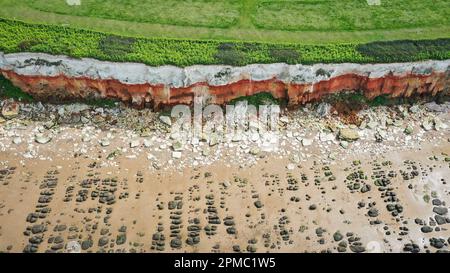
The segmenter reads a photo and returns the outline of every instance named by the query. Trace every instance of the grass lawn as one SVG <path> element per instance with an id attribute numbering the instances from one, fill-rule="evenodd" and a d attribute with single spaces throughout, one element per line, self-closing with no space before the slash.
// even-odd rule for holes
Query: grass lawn
<path id="1" fill-rule="evenodd" d="M 301 43 L 305 44 L 348 43 L 361 43 L 385 40 L 450 38 L 450 2 L 446 0 L 381 0 L 381 6 L 369 6 L 366 0 L 305 0 L 301 1 L 261 0 L 105 0 L 81 0 L 81 6 L 69 6 L 65 0 L 0 0 L 0 17 L 34 23 L 41 23 L 68 26 L 128 36 L 251 41 Z"/>
<path id="2" fill-rule="evenodd" d="M 424 0 L 380 0 L 382 5 L 368 5 L 366 0 L 353 0 L 287 1 L 272 0 L 260 2 L 253 16 L 254 23 L 259 28 L 263 29 L 290 30 L 294 31 L 299 30 L 339 31 L 346 30 L 350 31 L 367 30 L 383 30 L 422 27 L 429 27 L 443 25 L 450 25 L 450 1 L 446 0 L 422 1 Z"/>
<path id="3" fill-rule="evenodd" d="M 173 25 L 188 26 L 196 26 L 226 28 L 234 25 L 238 21 L 240 4 L 238 0 L 193 0 L 189 1 L 171 0 L 148 0 L 144 1 L 140 0 L 82 0 L 81 5 L 75 6 L 68 5 L 64 0 L 25 0 L 26 5 L 36 10 L 60 14 L 99 18 L 113 19 L 134 22 L 142 22 Z"/>

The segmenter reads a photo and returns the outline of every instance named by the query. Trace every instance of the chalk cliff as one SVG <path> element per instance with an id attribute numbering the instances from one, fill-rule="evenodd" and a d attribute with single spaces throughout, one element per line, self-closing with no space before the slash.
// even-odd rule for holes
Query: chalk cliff
<path id="1" fill-rule="evenodd" d="M 0 72 L 16 86 L 40 99 L 115 98 L 138 105 L 150 103 L 157 107 L 162 105 L 189 104 L 193 102 L 194 96 L 206 96 L 211 103 L 223 104 L 235 98 L 269 91 L 274 97 L 288 99 L 290 105 L 296 105 L 319 99 L 324 95 L 343 91 L 361 90 L 369 99 L 384 94 L 395 97 L 426 93 L 433 95 L 450 89 L 450 60 L 440 61 L 429 61 L 409 63 L 373 64 L 326 64 L 306 65 L 268 64 L 255 64 L 239 67 L 216 65 L 198 65 L 182 68 L 171 66 L 152 67 L 136 63 L 117 63 L 86 59 L 75 59 L 64 56 L 55 56 L 37 53 L 0 54 Z"/>

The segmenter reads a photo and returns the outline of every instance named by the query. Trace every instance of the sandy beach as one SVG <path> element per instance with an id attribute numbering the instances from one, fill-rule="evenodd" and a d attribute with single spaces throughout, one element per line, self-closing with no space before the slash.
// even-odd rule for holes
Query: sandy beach
<path id="1" fill-rule="evenodd" d="M 269 150 L 257 140 L 235 140 L 211 145 L 204 141 L 174 146 L 176 141 L 155 113 L 130 109 L 102 109 L 88 106 L 80 111 L 67 106 L 43 105 L 21 105 L 19 115 L 1 120 L 0 129 L 0 251 L 7 252 L 424 252 L 448 251 L 450 242 L 449 193 L 450 162 L 449 105 L 424 104 L 417 107 L 403 106 L 369 108 L 358 113 L 359 125 L 346 123 L 336 112 L 320 118 L 313 108 L 283 113 L 275 147 Z M 339 137 L 345 128 L 358 133 L 358 139 L 347 141 Z M 44 107 L 43 116 L 36 116 L 37 107 Z"/>

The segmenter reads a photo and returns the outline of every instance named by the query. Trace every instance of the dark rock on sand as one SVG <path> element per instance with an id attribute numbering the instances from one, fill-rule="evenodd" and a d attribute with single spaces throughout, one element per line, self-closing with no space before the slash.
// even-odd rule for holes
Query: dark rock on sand
<path id="1" fill-rule="evenodd" d="M 433 212 L 439 215 L 443 215 L 447 214 L 448 210 L 447 208 L 443 207 L 434 207 L 433 210 Z"/>
<path id="2" fill-rule="evenodd" d="M 421 231 L 424 233 L 429 233 L 433 231 L 433 230 L 434 229 L 429 226 L 423 226 L 422 228 L 421 226 Z"/>
<path id="3" fill-rule="evenodd" d="M 84 240 L 81 244 L 81 246 L 82 250 L 86 250 L 92 247 L 93 245 L 93 241 L 90 239 L 86 239 L 88 240 Z"/>
<path id="4" fill-rule="evenodd" d="M 254 204 L 256 208 L 260 208 L 264 206 L 263 205 L 261 201 L 259 200 L 257 201 L 255 201 Z"/>
<path id="5" fill-rule="evenodd" d="M 109 242 L 109 241 L 108 237 L 104 236 L 100 238 L 98 242 L 98 246 L 101 247 L 102 247 L 108 244 Z"/>
<path id="6" fill-rule="evenodd" d="M 342 240 L 343 239 L 343 235 L 338 231 L 333 234 L 333 239 L 337 242 Z"/>
<path id="7" fill-rule="evenodd" d="M 116 243 L 117 245 L 121 245 L 125 243 L 127 239 L 126 234 L 125 233 L 117 235 Z"/>

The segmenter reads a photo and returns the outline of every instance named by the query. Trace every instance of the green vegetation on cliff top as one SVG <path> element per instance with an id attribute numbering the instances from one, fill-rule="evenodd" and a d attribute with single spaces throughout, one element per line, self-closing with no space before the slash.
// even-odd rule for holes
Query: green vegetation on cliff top
<path id="1" fill-rule="evenodd" d="M 446 0 L 425 1 L 421 0 L 381 0 L 381 5 L 368 5 L 367 0 L 299 0 L 191 0 L 187 1 L 171 0 L 83 0 L 79 1 L 49 0 L 0 0 L 0 38 L 0 50 L 7 53 L 18 52 L 43 52 L 53 54 L 63 54 L 78 58 L 89 57 L 105 60 L 141 62 L 150 65 L 170 64 L 180 66 L 199 64 L 218 64 L 241 65 L 252 63 L 269 63 L 278 62 L 312 64 L 321 62 L 326 63 L 354 62 L 359 63 L 416 61 L 430 59 L 450 59 L 450 2 Z"/>
<path id="2" fill-rule="evenodd" d="M 450 39 L 423 40 L 415 41 L 409 40 L 399 41 L 374 42 L 365 44 L 349 43 L 332 43 L 323 45 L 229 41 L 173 39 L 127 37 L 93 31 L 53 25 L 31 24 L 15 21 L 0 19 L 0 50 L 6 53 L 23 52 L 41 52 L 53 54 L 62 54 L 78 58 L 89 57 L 103 60 L 123 62 L 140 62 L 154 66 L 170 64 L 180 66 L 187 66 L 197 64 L 215 64 L 244 65 L 252 63 L 273 63 L 277 62 L 310 64 L 315 63 L 336 63 L 351 62 L 360 63 L 383 62 L 397 62 L 416 61 L 430 59 L 450 59 Z"/>

